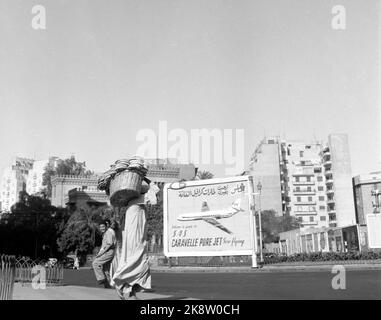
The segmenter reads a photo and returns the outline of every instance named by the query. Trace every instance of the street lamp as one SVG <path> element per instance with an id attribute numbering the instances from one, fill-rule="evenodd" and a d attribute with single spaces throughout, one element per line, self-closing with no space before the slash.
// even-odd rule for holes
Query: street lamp
<path id="1" fill-rule="evenodd" d="M 262 234 L 261 217 L 261 195 L 262 185 L 260 181 L 259 181 L 257 185 L 258 195 L 259 195 L 258 202 L 259 220 L 259 226 L 260 244 L 260 262 L 263 263 L 264 261 L 263 256 L 262 239 Z"/>

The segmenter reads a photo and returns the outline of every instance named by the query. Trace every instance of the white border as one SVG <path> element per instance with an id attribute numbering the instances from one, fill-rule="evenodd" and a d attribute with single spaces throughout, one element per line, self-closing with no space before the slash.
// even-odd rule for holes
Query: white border
<path id="1" fill-rule="evenodd" d="M 163 244 L 164 254 L 166 257 L 207 256 L 222 256 L 245 255 L 252 255 L 253 249 L 239 250 L 232 250 L 228 251 L 224 250 L 214 251 L 204 251 L 178 252 L 168 252 L 168 215 L 167 190 L 171 185 L 175 185 L 184 184 L 184 187 L 193 186 L 200 186 L 223 183 L 239 182 L 243 182 L 247 183 L 246 188 L 248 193 L 250 189 L 249 184 L 249 176 L 239 176 L 235 177 L 221 178 L 200 180 L 169 183 L 165 183 L 163 190 Z M 249 217 L 250 229 L 251 233 L 253 232 L 252 227 L 252 215 L 250 209 L 251 202 L 249 196 L 248 200 L 249 208 Z M 253 237 L 251 234 L 251 240 Z M 252 241 L 250 245 L 253 245 Z"/>

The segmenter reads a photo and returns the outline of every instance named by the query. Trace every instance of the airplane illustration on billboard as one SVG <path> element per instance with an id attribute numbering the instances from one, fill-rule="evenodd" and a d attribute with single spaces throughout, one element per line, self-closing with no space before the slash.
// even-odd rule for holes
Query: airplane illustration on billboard
<path id="1" fill-rule="evenodd" d="M 233 233 L 220 223 L 216 220 L 219 219 L 229 218 L 241 211 L 245 211 L 241 207 L 241 199 L 238 199 L 233 202 L 231 206 L 225 209 L 220 210 L 216 210 L 210 211 L 207 202 L 203 202 L 201 212 L 180 214 L 177 218 L 178 221 L 187 221 L 202 220 L 209 223 L 218 228 L 229 234 Z"/>

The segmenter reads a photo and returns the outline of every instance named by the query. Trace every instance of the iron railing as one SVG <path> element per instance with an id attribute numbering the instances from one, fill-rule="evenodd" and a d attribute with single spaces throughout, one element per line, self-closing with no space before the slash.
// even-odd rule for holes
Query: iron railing
<path id="1" fill-rule="evenodd" d="M 12 300 L 15 277 L 15 263 L 16 261 L 14 256 L 2 255 L 0 255 L 0 300 Z"/>
<path id="2" fill-rule="evenodd" d="M 18 258 L 15 263 L 16 267 L 15 278 L 15 282 L 19 282 L 23 285 L 31 283 L 38 273 L 40 274 L 38 281 L 41 283 L 42 282 L 49 286 L 56 285 L 61 285 L 63 278 L 63 271 L 64 269 L 62 264 L 57 264 L 53 266 L 49 266 L 46 261 L 42 260 L 33 260 L 29 258 Z M 42 269 L 45 275 L 41 274 Z"/>

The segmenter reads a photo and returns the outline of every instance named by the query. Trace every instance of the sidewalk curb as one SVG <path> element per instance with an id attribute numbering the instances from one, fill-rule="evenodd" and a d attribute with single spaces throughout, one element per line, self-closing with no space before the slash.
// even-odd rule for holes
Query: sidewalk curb
<path id="1" fill-rule="evenodd" d="M 283 272 L 298 272 L 305 271 L 309 272 L 324 271 L 330 271 L 336 265 L 330 264 L 328 265 L 322 265 L 312 266 L 308 265 L 302 266 L 275 266 L 259 268 L 241 267 L 150 267 L 151 271 L 157 273 L 260 273 Z M 381 264 L 369 265 L 363 265 L 359 264 L 355 265 L 347 264 L 339 264 L 335 264 L 344 266 L 344 268 L 352 270 L 381 270 Z"/>

